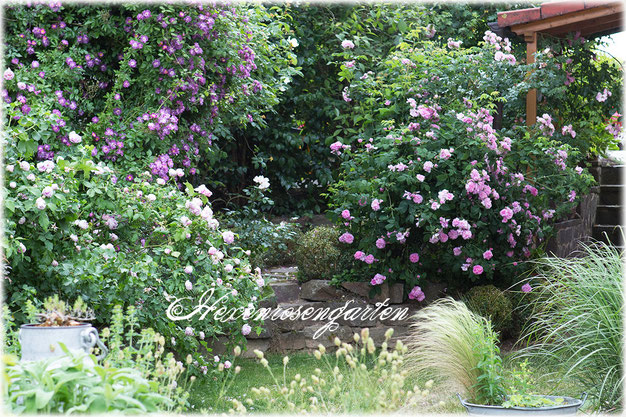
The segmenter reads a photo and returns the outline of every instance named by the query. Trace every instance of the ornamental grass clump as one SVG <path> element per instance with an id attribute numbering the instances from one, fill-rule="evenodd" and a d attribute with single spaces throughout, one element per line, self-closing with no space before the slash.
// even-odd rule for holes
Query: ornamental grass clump
<path id="1" fill-rule="evenodd" d="M 580 381 L 595 402 L 594 407 L 600 411 L 614 411 L 622 408 L 622 386 L 624 381 L 622 365 L 623 353 L 623 297 L 622 276 L 623 254 L 615 248 L 602 243 L 582 246 L 581 257 L 564 259 L 560 258 L 544 258 L 537 261 L 538 269 L 537 282 L 532 291 L 538 293 L 533 308 L 531 324 L 525 329 L 522 340 L 530 344 L 521 351 L 520 356 L 530 358 L 540 364 L 561 363 L 567 370 L 566 375 L 571 375 Z"/>
<path id="2" fill-rule="evenodd" d="M 292 378 L 286 378 L 289 356 L 283 357 L 283 376 L 275 375 L 268 361 L 260 351 L 254 351 L 258 359 L 271 375 L 273 386 L 252 388 L 250 397 L 242 401 L 232 399 L 233 409 L 230 411 L 244 412 L 251 410 L 264 412 L 315 413 L 386 412 L 414 406 L 419 403 L 420 407 L 434 401 L 430 391 L 434 381 L 427 381 L 421 389 L 416 385 L 407 388 L 407 372 L 404 368 L 404 358 L 408 348 L 399 340 L 393 348 L 390 341 L 394 329 L 389 329 L 385 335 L 385 340 L 378 350 L 368 329 L 363 329 L 360 333 L 354 333 L 353 343 L 342 342 L 339 338 L 335 338 L 334 343 L 337 349 L 331 354 L 322 344 L 312 353 L 321 365 L 310 375 L 297 374 Z"/>
<path id="3" fill-rule="evenodd" d="M 442 298 L 422 309 L 416 315 L 408 343 L 407 368 L 408 372 L 421 378 L 432 378 L 453 391 L 463 391 L 468 399 L 479 404 L 500 404 L 505 396 L 502 364 L 497 343 L 497 336 L 491 326 L 490 321 L 470 311 L 464 303 L 450 298 Z"/>

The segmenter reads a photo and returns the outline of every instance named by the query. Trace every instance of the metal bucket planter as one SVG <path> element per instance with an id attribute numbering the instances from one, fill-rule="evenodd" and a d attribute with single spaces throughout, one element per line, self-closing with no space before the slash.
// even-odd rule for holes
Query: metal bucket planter
<path id="1" fill-rule="evenodd" d="M 67 326 L 45 327 L 33 324 L 26 324 L 21 326 L 19 333 L 19 337 L 21 348 L 21 361 L 33 361 L 55 357 L 64 355 L 63 349 L 59 346 L 59 342 L 63 343 L 69 351 L 76 352 L 83 351 L 87 353 L 96 345 L 101 349 L 101 354 L 97 356 L 98 360 L 104 358 L 108 352 L 106 346 L 100 341 L 97 330 L 89 324 L 83 324 L 75 326 Z"/>
<path id="2" fill-rule="evenodd" d="M 569 397 L 557 396 L 541 396 L 541 397 L 552 400 L 559 398 L 563 398 L 563 403 L 554 406 L 534 407 L 514 407 L 506 408 L 501 406 L 483 405 L 472 404 L 466 401 L 458 393 L 457 395 L 461 403 L 467 410 L 469 415 L 503 415 L 507 416 L 522 415 L 542 416 L 547 415 L 575 415 L 578 409 L 583 405 L 587 398 L 587 394 L 583 392 L 583 397 L 579 399 Z"/>

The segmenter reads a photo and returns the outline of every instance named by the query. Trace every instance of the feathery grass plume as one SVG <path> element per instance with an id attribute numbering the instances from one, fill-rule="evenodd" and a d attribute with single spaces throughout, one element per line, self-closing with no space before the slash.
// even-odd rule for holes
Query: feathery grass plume
<path id="1" fill-rule="evenodd" d="M 560 363 L 568 368 L 567 375 L 574 375 L 586 388 L 595 401 L 595 408 L 601 411 L 618 410 L 622 408 L 622 387 L 624 380 L 622 365 L 623 319 L 623 294 L 622 279 L 623 253 L 611 246 L 599 242 L 582 246 L 580 257 L 563 259 L 550 257 L 537 260 L 538 284 L 533 290 L 538 292 L 537 301 L 532 305 L 533 311 L 530 324 L 524 331 L 521 341 L 529 344 L 519 352 L 520 357 L 528 357 L 541 364 Z"/>
<path id="2" fill-rule="evenodd" d="M 451 389 L 464 391 L 469 399 L 482 399 L 482 402 L 494 402 L 503 395 L 501 376 L 501 362 L 497 345 L 497 338 L 488 320 L 470 311 L 464 303 L 450 298 L 442 298 L 417 312 L 414 317 L 415 323 L 411 325 L 411 332 L 408 342 L 407 364 L 409 372 L 424 378 L 434 378 Z M 493 364 L 487 373 L 481 363 Z"/>

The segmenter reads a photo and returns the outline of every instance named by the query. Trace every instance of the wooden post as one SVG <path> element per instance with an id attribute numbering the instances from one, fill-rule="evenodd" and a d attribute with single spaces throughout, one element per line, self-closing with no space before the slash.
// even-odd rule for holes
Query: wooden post
<path id="1" fill-rule="evenodd" d="M 537 113 L 537 89 L 531 89 L 527 92 L 526 103 L 526 125 L 531 126 L 536 123 Z M 535 54 L 537 51 L 537 33 L 535 32 L 525 33 L 524 37 L 527 47 L 527 51 L 526 60 L 528 64 L 535 63 Z"/>

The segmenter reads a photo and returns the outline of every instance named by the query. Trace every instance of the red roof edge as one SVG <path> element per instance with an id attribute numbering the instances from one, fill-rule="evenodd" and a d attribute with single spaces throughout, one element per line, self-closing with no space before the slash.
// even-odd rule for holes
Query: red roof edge
<path id="1" fill-rule="evenodd" d="M 541 10 L 538 6 L 537 8 L 532 8 L 501 12 L 497 13 L 498 23 L 498 27 L 505 27 L 537 20 L 541 18 Z"/>

